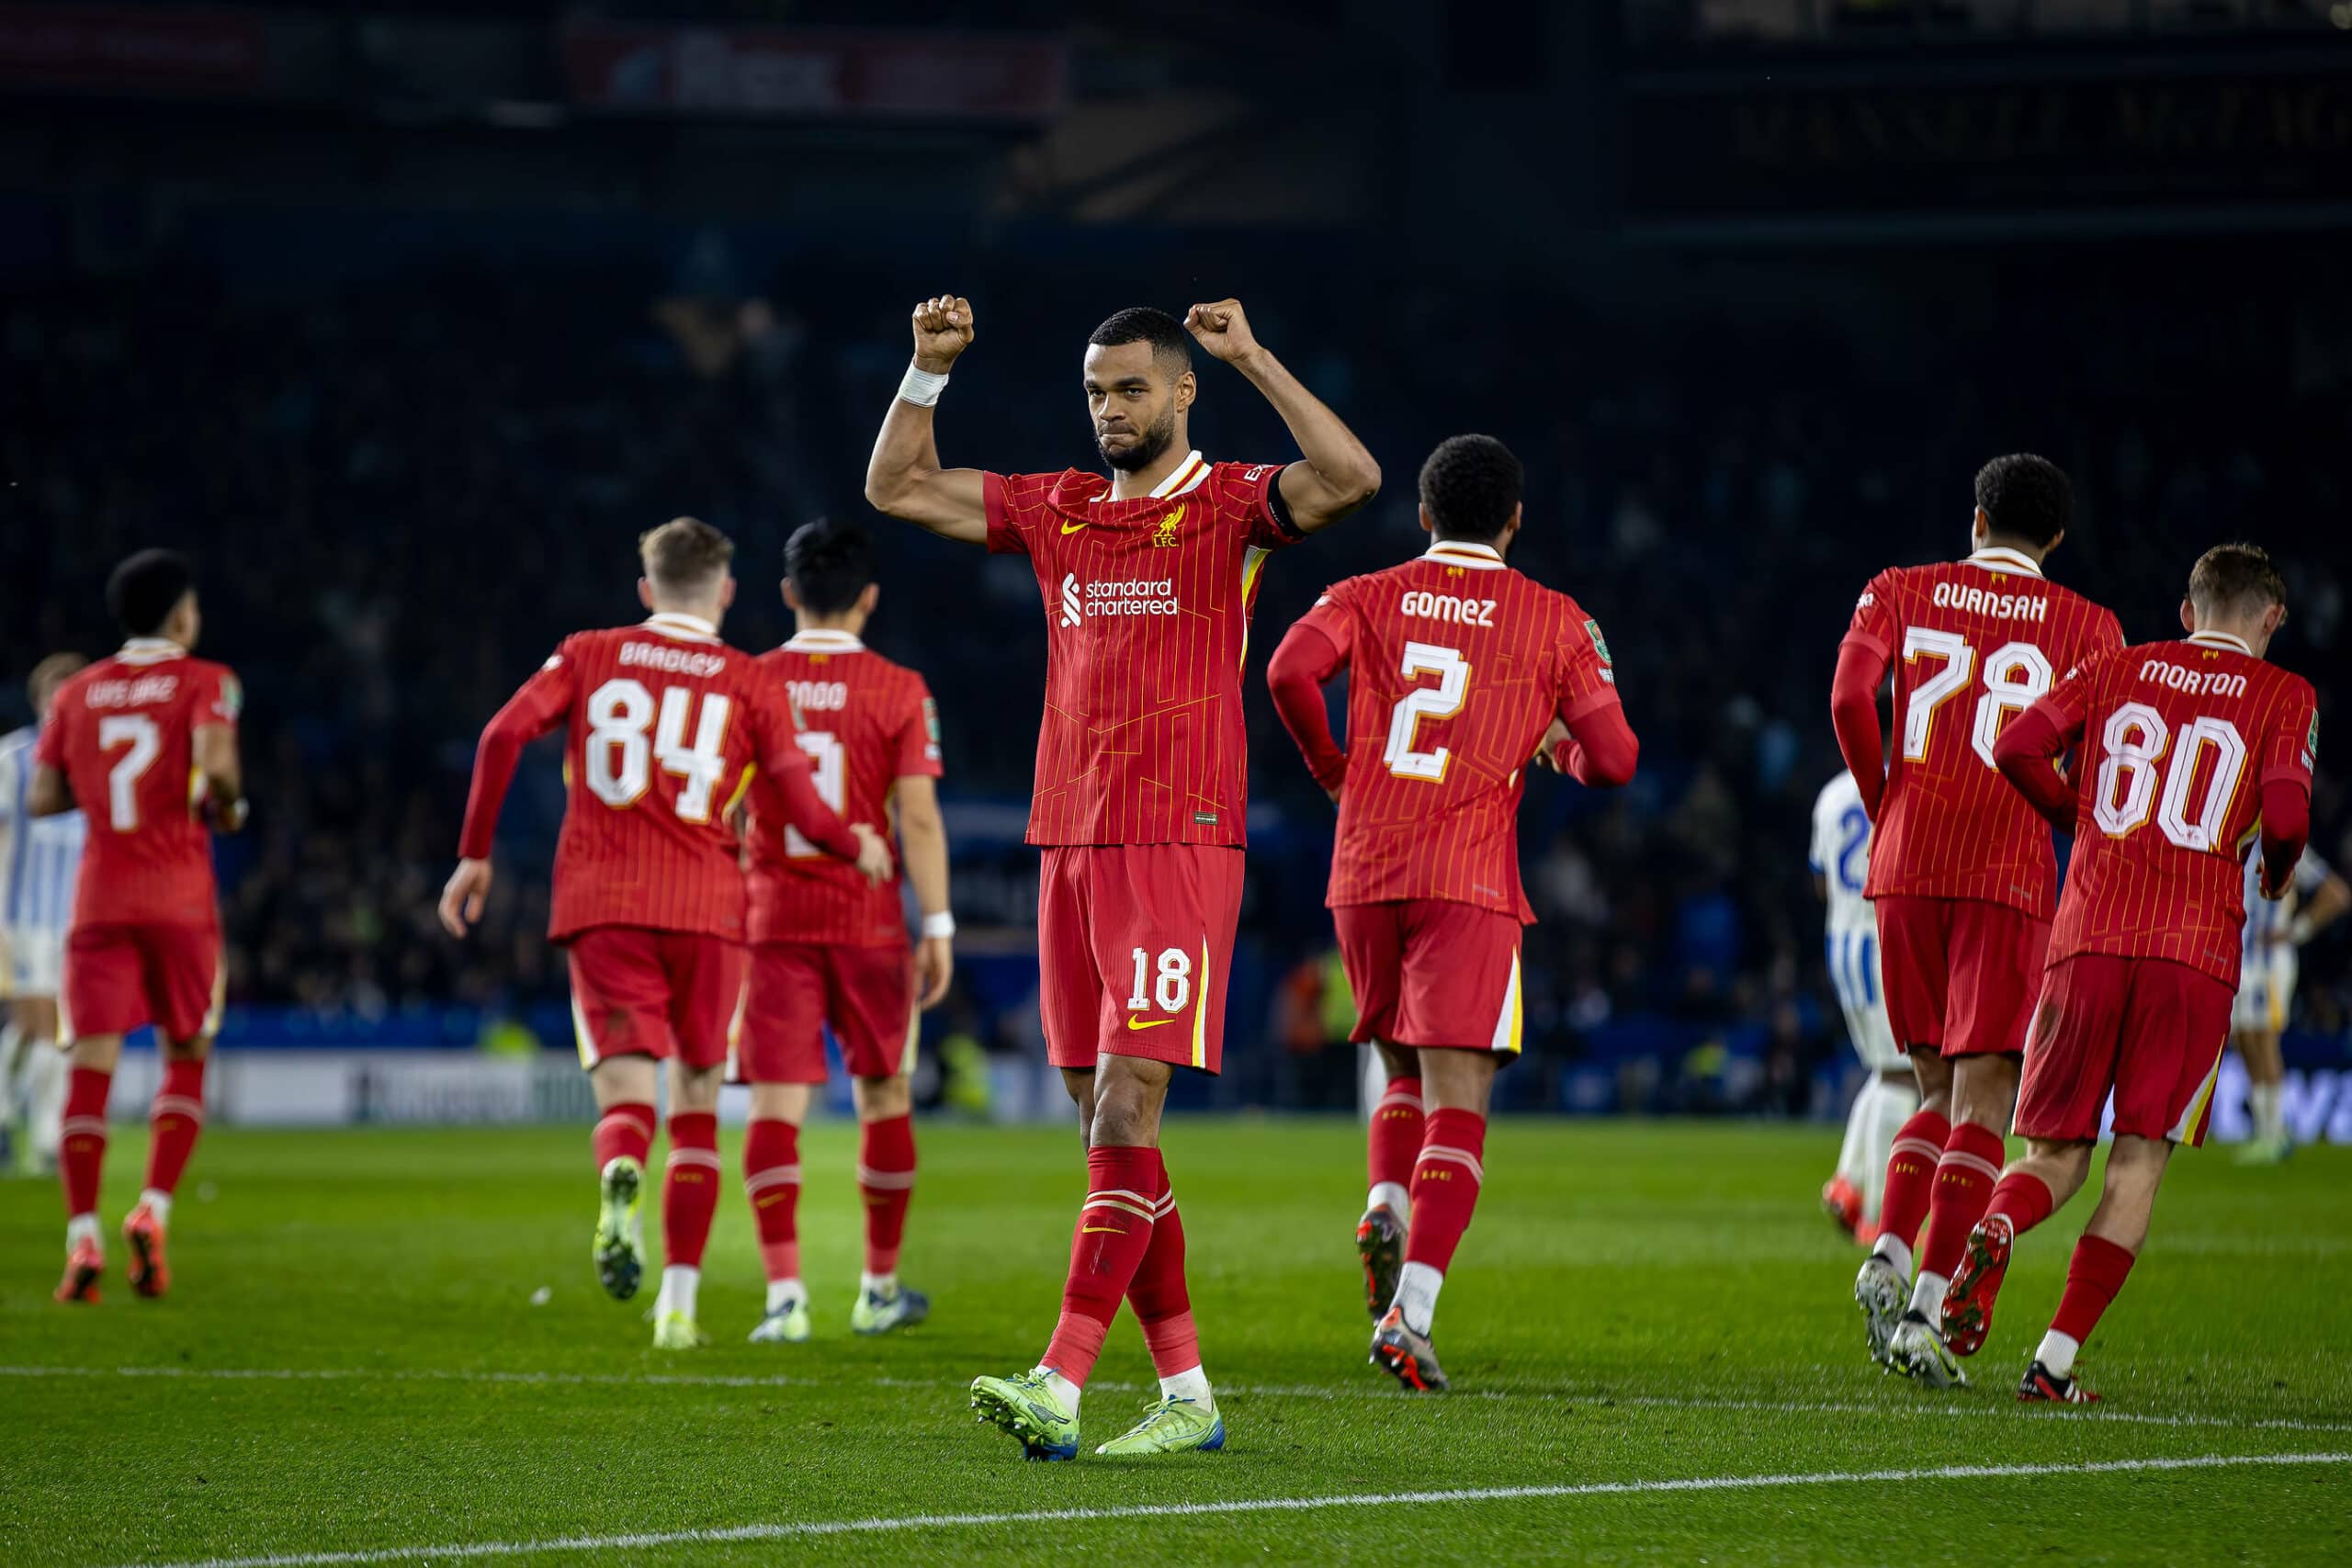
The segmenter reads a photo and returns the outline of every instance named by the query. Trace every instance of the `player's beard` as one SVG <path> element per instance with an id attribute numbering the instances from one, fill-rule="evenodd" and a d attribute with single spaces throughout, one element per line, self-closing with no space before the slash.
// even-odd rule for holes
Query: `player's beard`
<path id="1" fill-rule="evenodd" d="M 1098 435 L 1098 450 L 1110 467 L 1119 471 L 1133 471 L 1146 468 L 1155 462 L 1168 450 L 1173 440 L 1176 411 L 1172 398 L 1158 420 L 1141 434 L 1135 446 L 1115 452 L 1105 446 Z"/>

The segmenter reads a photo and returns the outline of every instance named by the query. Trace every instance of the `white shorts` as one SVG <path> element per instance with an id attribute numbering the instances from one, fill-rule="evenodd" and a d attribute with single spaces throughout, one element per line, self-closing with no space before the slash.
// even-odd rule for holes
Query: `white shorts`
<path id="1" fill-rule="evenodd" d="M 0 933 L 0 996 L 56 998 L 61 996 L 62 960 L 66 932 L 62 930 L 37 927 L 14 927 Z"/>
<path id="2" fill-rule="evenodd" d="M 2269 947 L 2264 955 L 2243 965 L 2240 985 L 2233 1002 L 2231 1021 L 2233 1030 L 2270 1032 L 2282 1032 L 2290 1014 L 2298 978 L 2298 959 L 2295 947 L 2282 943 Z"/>

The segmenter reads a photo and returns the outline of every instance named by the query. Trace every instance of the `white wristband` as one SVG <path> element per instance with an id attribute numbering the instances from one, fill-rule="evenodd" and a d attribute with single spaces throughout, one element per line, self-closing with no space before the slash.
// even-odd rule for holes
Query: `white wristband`
<path id="1" fill-rule="evenodd" d="M 922 916 L 922 933 L 925 940 L 952 938 L 956 933 L 956 920 L 951 911 L 942 911 Z"/>
<path id="2" fill-rule="evenodd" d="M 2315 933 L 2315 928 L 2312 917 L 2300 915 L 2292 919 L 2287 931 L 2290 944 L 2299 947 L 2308 944 Z"/>
<path id="3" fill-rule="evenodd" d="M 949 378 L 947 374 L 924 371 L 910 362 L 903 377 L 898 395 L 899 399 L 916 405 L 928 407 L 935 404 Z"/>

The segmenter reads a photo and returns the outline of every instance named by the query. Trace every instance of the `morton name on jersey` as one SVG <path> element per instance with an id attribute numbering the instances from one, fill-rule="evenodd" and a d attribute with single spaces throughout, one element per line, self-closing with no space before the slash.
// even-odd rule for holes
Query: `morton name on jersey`
<path id="1" fill-rule="evenodd" d="M 847 632 L 814 630 L 800 633 L 757 661 L 763 675 L 787 693 L 802 724 L 797 741 L 811 763 L 817 794 L 846 820 L 876 824 L 888 836 L 895 832 L 894 786 L 900 777 L 939 777 L 943 771 L 935 705 L 921 675 L 867 649 Z M 828 854 L 756 804 L 751 840 L 750 942 L 905 946 L 909 941 L 899 875 L 876 886 L 852 863 Z"/>
<path id="2" fill-rule="evenodd" d="M 78 877 L 74 921 L 76 926 L 116 924 L 216 925 L 219 918 L 209 830 L 198 814 L 193 738 L 197 728 L 215 725 L 235 727 L 243 702 L 238 681 L 227 666 L 194 657 L 167 638 L 131 638 L 119 652 L 76 673 L 58 689 L 37 743 L 36 760 L 62 773 L 88 826 Z"/>
<path id="3" fill-rule="evenodd" d="M 2082 952 L 2163 959 L 2188 964 L 2234 987 L 2240 976 L 2244 862 L 2259 829 L 2263 786 L 2284 778 L 2309 789 L 2316 736 L 2315 695 L 2308 681 L 2249 653 L 2235 637 L 2203 632 L 2187 639 L 2131 647 L 2095 660 L 2062 682 L 2049 695 L 2063 734 L 2078 746 L 2075 839 L 2065 892 L 2051 935 L 2052 961 Z"/>
<path id="4" fill-rule="evenodd" d="M 1575 600 L 1513 570 L 1485 545 L 1440 540 L 1418 559 L 1333 585 L 1301 621 L 1328 638 L 1349 669 L 1345 773 L 1328 904 L 1335 906 L 1420 898 L 1444 899 L 1533 920 L 1520 880 L 1516 829 L 1526 769 L 1555 716 L 1569 723 L 1618 700 L 1606 639 Z"/>
<path id="5" fill-rule="evenodd" d="M 657 614 L 639 625 L 579 633 L 567 637 L 485 729 L 459 849 L 466 858 L 489 857 L 498 809 L 522 742 L 565 725 L 566 808 L 554 863 L 550 937 L 560 942 L 595 926 L 625 926 L 744 940 L 746 896 L 731 815 L 760 766 L 807 772 L 784 687 L 759 672 L 752 656 L 723 644 L 709 623 L 684 615 Z"/>
<path id="6" fill-rule="evenodd" d="M 2111 612 L 2042 577 L 2032 558 L 2012 549 L 1987 547 L 1962 560 L 1883 570 L 1862 592 L 1845 638 L 1894 665 L 1895 741 L 1873 836 L 1867 894 L 1993 901 L 2047 920 L 2055 906 L 2056 868 L 2050 828 L 1995 768 L 1992 750 L 2003 725 L 2037 701 L 2084 658 L 2121 646 L 2120 627 Z"/>
<path id="7" fill-rule="evenodd" d="M 1027 840 L 1041 845 L 1183 843 L 1238 846 L 1244 843 L 1247 762 L 1240 677 L 1260 570 L 1267 553 L 1298 539 L 1270 498 L 1282 465 L 1207 464 L 1195 451 L 1149 495 L 1116 501 L 1104 477 L 1070 468 L 1057 475 L 985 476 L 989 549 L 1032 558 L 1048 623 L 1048 662 Z"/>

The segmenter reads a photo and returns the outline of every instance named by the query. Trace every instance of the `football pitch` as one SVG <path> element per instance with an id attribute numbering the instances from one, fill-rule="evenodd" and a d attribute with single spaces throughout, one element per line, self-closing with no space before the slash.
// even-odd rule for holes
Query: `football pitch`
<path id="1" fill-rule="evenodd" d="M 803 1243 L 819 1336 L 807 1347 L 748 1346 L 761 1289 L 735 1143 L 701 1297 L 709 1349 L 657 1354 L 639 1309 L 603 1296 L 587 1258 L 594 1201 L 585 1130 L 214 1132 L 199 1149 L 175 1216 L 173 1296 L 135 1300 L 112 1237 L 104 1305 L 67 1310 L 47 1299 L 61 1261 L 58 1196 L 48 1182 L 0 1183 L 0 1559 L 12 1563 L 687 1562 L 2311 1562 L 2352 1556 L 2352 1154 L 2309 1149 L 2280 1170 L 2240 1170 L 2222 1149 L 2182 1156 L 2158 1206 L 2154 1239 L 2083 1359 L 2108 1403 L 2092 1410 L 2020 1409 L 2011 1393 L 2056 1298 L 2083 1199 L 2023 1244 L 1973 1388 L 1938 1393 L 1883 1377 L 1867 1362 L 1848 1287 L 1859 1257 L 1814 1208 L 1836 1129 L 1502 1120 L 1492 1132 L 1486 1194 L 1440 1305 L 1436 1337 L 1456 1393 L 1414 1398 L 1372 1371 L 1351 1237 L 1363 1191 L 1360 1133 L 1343 1121 L 1177 1120 L 1165 1141 L 1189 1238 L 1194 1310 L 1231 1438 L 1224 1453 L 1112 1462 L 1090 1454 L 1143 1410 L 1151 1370 L 1124 1314 L 1085 1398 L 1086 1459 L 1035 1466 L 966 1408 L 969 1378 L 1028 1367 L 1053 1323 L 1083 1170 L 1073 1133 L 928 1125 L 902 1274 L 935 1298 L 929 1325 L 877 1341 L 847 1331 L 859 1252 L 852 1129 L 827 1122 L 804 1140 Z M 143 1135 L 120 1127 L 110 1153 L 104 1213 L 115 1224 L 136 1191 Z"/>

